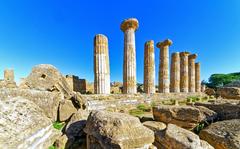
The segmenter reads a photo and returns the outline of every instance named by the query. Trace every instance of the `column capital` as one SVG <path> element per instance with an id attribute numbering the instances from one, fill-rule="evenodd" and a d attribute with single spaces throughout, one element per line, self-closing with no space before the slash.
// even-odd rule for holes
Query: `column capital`
<path id="1" fill-rule="evenodd" d="M 200 62 L 197 62 L 194 64 L 200 66 Z"/>
<path id="2" fill-rule="evenodd" d="M 189 56 L 190 53 L 188 52 L 180 52 L 180 56 L 182 57 L 183 56 Z"/>
<path id="3" fill-rule="evenodd" d="M 165 46 L 169 46 L 172 45 L 173 42 L 169 39 L 167 39 L 161 42 L 158 42 L 156 46 L 159 48 L 161 48 Z"/>
<path id="4" fill-rule="evenodd" d="M 146 41 L 145 44 L 146 45 L 153 45 L 154 43 L 154 41 L 152 40 L 148 40 L 150 41 Z"/>
<path id="5" fill-rule="evenodd" d="M 197 58 L 197 54 L 191 54 L 190 56 L 189 54 L 189 59 L 196 59 Z"/>
<path id="6" fill-rule="evenodd" d="M 121 27 L 120 27 L 123 32 L 124 32 L 129 29 L 131 28 L 135 30 L 136 31 L 138 29 L 139 25 L 138 20 L 135 18 L 130 18 L 125 20 L 121 23 Z"/>

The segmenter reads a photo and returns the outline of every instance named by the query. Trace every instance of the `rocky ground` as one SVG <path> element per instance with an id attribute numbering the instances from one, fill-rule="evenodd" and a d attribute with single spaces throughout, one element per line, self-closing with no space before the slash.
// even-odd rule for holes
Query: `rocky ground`
<path id="1" fill-rule="evenodd" d="M 82 149 L 86 148 L 91 149 L 107 149 L 111 148 L 132 149 L 166 149 L 240 149 L 240 89 L 237 87 L 225 87 L 211 92 L 207 90 L 210 96 L 202 93 L 198 94 L 160 94 L 148 95 L 144 94 L 126 95 L 119 94 L 107 95 L 83 95 L 72 91 L 61 73 L 54 67 L 50 65 L 39 65 L 34 67 L 31 73 L 19 86 L 3 86 L 0 90 L 0 148 L 15 149 L 24 149 L 28 148 L 37 149 Z"/>

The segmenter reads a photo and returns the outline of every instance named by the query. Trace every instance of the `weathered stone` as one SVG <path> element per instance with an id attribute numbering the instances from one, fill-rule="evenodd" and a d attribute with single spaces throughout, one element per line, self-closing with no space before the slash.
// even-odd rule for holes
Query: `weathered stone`
<path id="1" fill-rule="evenodd" d="M 159 74 L 159 88 L 158 92 L 163 93 L 169 93 L 169 83 L 170 85 L 169 80 L 169 46 L 173 45 L 172 44 L 172 41 L 169 39 L 166 40 L 162 42 L 157 43 L 157 47 L 160 48 L 160 57 Z"/>
<path id="2" fill-rule="evenodd" d="M 188 59 L 189 67 L 188 65 L 189 72 L 188 70 L 189 76 L 189 92 L 195 92 L 196 89 L 195 86 L 196 88 L 195 83 L 196 83 L 195 76 L 195 59 L 197 58 L 197 54 L 192 54 L 190 55 L 189 55 Z"/>
<path id="3" fill-rule="evenodd" d="M 65 121 L 69 119 L 73 114 L 77 112 L 77 110 L 74 106 L 71 100 L 65 100 L 61 102 L 60 102 L 59 106 L 59 110 L 58 117 L 59 115 L 58 119 L 59 118 L 58 120 L 62 122 L 63 121 Z"/>
<path id="4" fill-rule="evenodd" d="M 203 149 L 214 149 L 214 147 L 212 146 L 207 142 L 203 140 L 199 140 L 201 141 L 201 145 Z"/>
<path id="5" fill-rule="evenodd" d="M 81 79 L 77 76 L 73 75 L 67 75 L 65 76 L 67 83 L 68 81 L 69 86 L 71 89 L 71 91 L 79 92 L 85 94 L 87 91 L 87 84 L 86 79 Z"/>
<path id="6" fill-rule="evenodd" d="M 19 86 L 26 86 L 30 89 L 34 89 L 44 91 L 53 91 L 55 90 L 63 94 L 65 98 L 69 98 L 72 96 L 72 92 L 65 78 L 54 66 L 46 64 L 40 64 L 42 65 L 38 65 L 33 68 L 32 71 L 28 77 L 24 79 L 24 82 Z"/>
<path id="7" fill-rule="evenodd" d="M 196 126 L 197 126 L 199 122 L 203 121 L 205 117 L 201 112 L 200 110 L 194 107 L 188 106 L 176 106 L 160 105 L 162 106 L 153 107 L 153 115 L 155 120 L 158 121 L 166 123 L 171 123 L 184 128 L 188 129 L 192 129 Z"/>
<path id="8" fill-rule="evenodd" d="M 148 148 L 154 141 L 154 132 L 149 129 L 143 126 L 140 122 L 138 118 L 125 114 L 121 113 L 117 113 L 102 111 L 95 111 L 91 112 L 88 118 L 86 126 L 84 130 L 87 134 L 88 149 L 89 148 L 120 148 Z"/>
<path id="9" fill-rule="evenodd" d="M 50 92 L 46 91 L 42 91 L 26 89 L 0 89 L 0 99 L 2 100 L 6 100 L 6 101 L 10 98 L 19 97 L 23 97 L 21 98 L 27 99 L 33 102 L 37 105 L 44 111 L 45 115 L 53 121 L 53 122 L 57 120 L 57 113 L 59 102 L 59 101 L 63 100 L 59 95 L 59 93 Z"/>
<path id="10" fill-rule="evenodd" d="M 172 55 L 171 68 L 170 87 L 170 91 L 175 93 L 179 93 L 180 91 L 180 56 L 179 52 L 174 53 Z"/>
<path id="11" fill-rule="evenodd" d="M 202 145 L 206 146 L 206 145 L 201 143 L 201 141 L 197 135 L 192 132 L 179 127 L 173 124 L 168 124 L 167 128 L 163 131 L 159 131 L 155 133 L 155 137 L 156 141 L 159 145 L 159 148 L 174 149 L 207 149 L 202 147 Z"/>
<path id="12" fill-rule="evenodd" d="M 6 100 L 0 100 L 0 148 L 9 148 L 13 149 L 20 148 L 18 149 L 35 148 L 47 148 L 54 143 L 57 137 L 59 137 L 61 132 L 53 128 L 51 120 L 45 116 L 44 112 L 40 109 L 37 105 L 30 101 L 21 97 L 13 98 Z"/>
<path id="13" fill-rule="evenodd" d="M 240 119 L 233 119 L 235 120 L 230 120 L 217 122 L 212 124 L 205 129 L 203 129 L 200 133 L 200 138 L 206 141 L 210 144 L 216 149 L 239 149 L 240 147 Z"/>
<path id="14" fill-rule="evenodd" d="M 147 121 L 143 123 L 144 126 L 150 129 L 155 132 L 158 131 L 160 131 L 166 129 L 166 124 L 165 124 L 161 122 L 151 121 Z"/>
<path id="15" fill-rule="evenodd" d="M 0 80 L 0 88 L 15 88 L 17 87 L 14 77 L 14 70 L 12 69 L 8 69 L 4 70 L 4 80 Z"/>
<path id="16" fill-rule="evenodd" d="M 136 83 L 137 85 L 136 76 L 136 55 L 135 36 L 135 32 L 138 28 L 139 27 L 138 20 L 135 18 L 125 19 L 121 24 L 121 29 L 124 33 L 124 57 L 123 76 L 123 93 L 128 94 L 128 93 L 132 94 L 137 93 Z"/>
<path id="17" fill-rule="evenodd" d="M 72 115 L 72 116 L 69 121 L 67 125 L 66 124 L 65 132 L 68 138 L 68 143 L 67 141 L 66 147 L 69 148 L 84 146 L 84 145 L 86 142 L 86 135 L 84 131 L 82 130 L 85 128 L 86 124 L 86 120 L 88 116 L 88 112 L 82 110 L 78 110 L 78 112 Z"/>
<path id="18" fill-rule="evenodd" d="M 217 94 L 221 96 L 222 98 L 229 99 L 236 99 L 240 100 L 240 88 L 236 87 L 221 87 L 223 88 L 218 88 L 217 90 Z"/>
<path id="19" fill-rule="evenodd" d="M 200 71 L 201 73 L 200 67 L 200 63 L 198 62 L 199 63 L 195 63 L 195 91 L 197 92 L 201 92 L 201 75 Z"/>
<path id="20" fill-rule="evenodd" d="M 55 148 L 58 149 L 67 149 L 67 147 L 68 137 L 65 135 L 63 135 L 59 137 L 54 143 Z"/>
<path id="21" fill-rule="evenodd" d="M 207 108 L 217 113 L 217 115 L 218 119 L 222 120 L 239 119 L 240 119 L 240 105 L 233 104 L 227 103 L 197 103 L 199 102 L 195 103 L 195 106 L 202 106 Z"/>
<path id="22" fill-rule="evenodd" d="M 148 94 L 152 94 L 155 93 L 155 62 L 154 45 L 154 41 L 152 40 L 148 41 L 147 41 L 144 46 L 144 92 Z"/>
<path id="23" fill-rule="evenodd" d="M 212 110 L 209 109 L 203 106 L 196 106 L 196 108 L 198 108 L 203 115 L 204 117 L 204 121 L 212 122 L 218 119 L 218 114 Z"/>
<path id="24" fill-rule="evenodd" d="M 188 55 L 191 53 L 187 52 L 181 52 L 180 55 L 180 91 L 182 92 L 186 92 L 187 94 L 188 90 L 188 84 L 189 86 L 188 81 L 189 83 L 188 79 L 189 81 L 188 74 L 189 76 L 188 71 Z"/>
<path id="25" fill-rule="evenodd" d="M 95 36 L 94 41 L 94 93 L 97 94 L 110 94 L 110 71 L 109 60 L 108 45 L 108 41 L 107 37 L 101 34 L 99 34 Z"/>
<path id="26" fill-rule="evenodd" d="M 206 88 L 205 91 L 206 94 L 210 96 L 214 96 L 216 93 L 214 89 L 210 88 Z"/>

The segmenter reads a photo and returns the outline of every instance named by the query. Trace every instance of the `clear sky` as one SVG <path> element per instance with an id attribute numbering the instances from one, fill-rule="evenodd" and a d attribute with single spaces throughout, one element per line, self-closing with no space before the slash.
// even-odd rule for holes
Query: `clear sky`
<path id="1" fill-rule="evenodd" d="M 93 41 L 94 35 L 101 33 L 106 35 L 109 40 L 110 63 L 111 73 L 111 81 L 122 81 L 123 49 L 123 34 L 120 29 L 120 25 L 123 20 L 130 17 L 136 17 L 139 21 L 139 29 L 136 33 L 137 73 L 137 78 L 138 82 L 142 82 L 143 78 L 143 63 L 144 43 L 152 39 L 156 43 L 167 38 L 172 40 L 173 44 L 170 48 L 170 53 L 179 51 L 188 51 L 199 54 L 198 60 L 202 65 L 202 79 L 207 79 L 212 73 L 227 73 L 240 71 L 240 0 L 150 0 L 146 1 L 140 0 L 123 0 L 119 1 L 113 0 L 11 0 L 0 0 L 0 63 L 1 79 L 3 75 L 4 68 L 14 68 L 17 80 L 28 75 L 34 65 L 45 63 L 53 64 L 64 74 L 73 74 L 93 82 Z M 158 71 L 159 57 L 159 49 L 155 48 L 156 60 L 156 76 Z"/>

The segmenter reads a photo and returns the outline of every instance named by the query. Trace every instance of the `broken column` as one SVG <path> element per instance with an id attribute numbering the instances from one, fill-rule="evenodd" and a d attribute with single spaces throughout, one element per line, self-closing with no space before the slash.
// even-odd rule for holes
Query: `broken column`
<path id="1" fill-rule="evenodd" d="M 188 58 L 189 52 L 181 52 L 180 55 L 180 91 L 182 92 L 186 92 L 184 93 L 188 92 Z"/>
<path id="2" fill-rule="evenodd" d="M 172 92 L 179 93 L 180 91 L 180 56 L 179 52 L 174 53 L 172 54 L 171 65 L 171 72 L 170 76 L 171 74 L 170 81 L 170 91 Z"/>
<path id="3" fill-rule="evenodd" d="M 130 18 L 123 21 L 121 25 L 121 29 L 124 33 L 124 54 L 123 79 L 123 93 L 128 94 L 128 93 L 131 94 L 137 93 L 136 82 L 136 56 L 135 37 L 135 32 L 138 28 L 138 20 L 134 18 Z"/>
<path id="4" fill-rule="evenodd" d="M 110 94 L 110 75 L 109 62 L 108 45 L 108 41 L 107 37 L 101 34 L 99 34 L 95 36 L 94 41 L 94 93 L 97 94 Z"/>
<path id="5" fill-rule="evenodd" d="M 5 70 L 4 71 L 4 80 L 7 81 L 14 82 L 14 70 L 12 69 L 7 69 Z"/>
<path id="6" fill-rule="evenodd" d="M 172 41 L 168 39 L 162 42 L 157 43 L 157 47 L 160 48 L 160 56 L 159 79 L 159 92 L 162 93 L 169 93 L 169 46 L 172 45 Z"/>
<path id="7" fill-rule="evenodd" d="M 200 69 L 200 63 L 198 62 L 199 63 L 195 63 L 195 91 L 197 92 L 201 92 L 201 84 Z"/>
<path id="8" fill-rule="evenodd" d="M 144 92 L 148 94 L 156 93 L 155 92 L 155 61 L 154 46 L 154 42 L 155 41 L 151 40 L 145 43 L 144 52 Z"/>
<path id="9" fill-rule="evenodd" d="M 189 67 L 188 65 L 189 73 L 188 71 L 189 75 L 189 92 L 195 92 L 195 82 L 196 84 L 195 75 L 195 59 L 197 58 L 197 54 L 191 54 L 193 55 L 189 55 L 188 59 Z"/>

